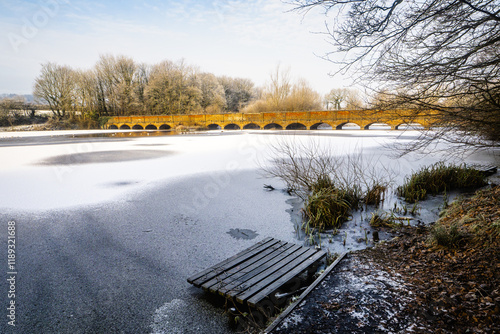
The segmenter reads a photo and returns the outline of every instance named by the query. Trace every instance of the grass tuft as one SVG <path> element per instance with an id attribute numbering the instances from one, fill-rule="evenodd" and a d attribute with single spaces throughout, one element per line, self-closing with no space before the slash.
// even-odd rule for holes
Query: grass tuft
<path id="1" fill-rule="evenodd" d="M 435 164 L 421 169 L 406 179 L 403 185 L 397 188 L 398 195 L 404 198 L 406 202 L 414 203 L 425 199 L 428 194 L 434 195 L 456 189 L 472 189 L 481 187 L 486 185 L 485 175 L 481 171 L 461 165 L 445 165 L 442 161 Z"/>
<path id="2" fill-rule="evenodd" d="M 447 226 L 439 223 L 436 223 L 432 228 L 430 232 L 431 238 L 431 242 L 444 247 L 451 248 L 455 248 L 460 245 L 461 241 L 465 239 L 465 234 L 460 231 L 458 224 L 452 224 L 451 226 Z"/>
<path id="3" fill-rule="evenodd" d="M 370 205 L 372 205 L 376 207 L 379 207 L 382 202 L 383 202 L 385 198 L 385 194 L 387 190 L 387 187 L 383 185 L 377 184 L 376 184 L 369 189 L 368 189 L 365 195 L 364 200 L 365 204 Z"/>
<path id="4" fill-rule="evenodd" d="M 310 227 L 315 227 L 322 231 L 329 228 L 337 228 L 350 217 L 351 205 L 349 201 L 349 196 L 344 192 L 333 187 L 329 187 L 327 188 L 322 188 L 309 196 L 305 206 L 305 212 L 307 223 Z"/>

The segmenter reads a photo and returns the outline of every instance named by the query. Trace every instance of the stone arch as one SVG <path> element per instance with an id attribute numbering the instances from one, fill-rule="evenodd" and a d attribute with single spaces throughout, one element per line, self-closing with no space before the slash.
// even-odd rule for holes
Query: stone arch
<path id="1" fill-rule="evenodd" d="M 415 123 L 404 123 L 398 124 L 395 128 L 395 129 L 400 130 L 421 130 L 426 128 L 421 124 L 417 122 L 413 122 Z"/>
<path id="2" fill-rule="evenodd" d="M 214 124 L 210 124 L 206 127 L 210 130 L 218 130 L 222 129 L 220 125 L 213 123 Z"/>
<path id="3" fill-rule="evenodd" d="M 255 123 L 248 123 L 250 124 L 246 124 L 243 128 L 244 129 L 260 129 L 260 126 Z"/>
<path id="4" fill-rule="evenodd" d="M 240 126 L 234 123 L 231 123 L 224 126 L 225 131 L 226 130 L 239 130 L 240 128 Z"/>
<path id="5" fill-rule="evenodd" d="M 145 129 L 148 130 L 157 130 L 157 126 L 153 124 L 150 124 L 146 126 Z"/>
<path id="6" fill-rule="evenodd" d="M 137 124 L 133 126 L 132 129 L 137 130 L 142 130 L 144 129 L 142 125 L 138 124 Z"/>
<path id="7" fill-rule="evenodd" d="M 112 130 L 118 129 L 118 126 L 114 124 L 112 124 L 107 128 L 110 129 L 114 129 Z"/>
<path id="8" fill-rule="evenodd" d="M 271 123 L 266 125 L 265 124 L 264 129 L 268 130 L 269 129 L 274 129 L 281 130 L 284 128 L 279 124 L 275 123 Z"/>
<path id="9" fill-rule="evenodd" d="M 129 130 L 130 128 L 130 126 L 126 124 L 124 124 L 120 126 L 120 129 L 124 129 Z"/>
<path id="10" fill-rule="evenodd" d="M 348 125 L 354 129 L 361 129 L 361 128 L 358 124 L 350 122 L 345 122 L 343 123 L 342 123 L 337 126 L 336 127 L 337 130 L 342 130 L 344 126 Z"/>
<path id="11" fill-rule="evenodd" d="M 365 130 L 369 130 L 372 129 L 373 131 L 373 128 L 369 128 L 373 126 L 378 127 L 378 130 L 389 130 L 392 128 L 391 125 L 388 124 L 383 122 L 372 122 L 374 123 L 370 123 L 364 127 Z"/>
<path id="12" fill-rule="evenodd" d="M 286 128 L 286 130 L 306 130 L 307 128 L 304 124 L 300 123 L 290 123 Z"/>
<path id="13" fill-rule="evenodd" d="M 159 129 L 162 130 L 167 130 L 171 129 L 171 126 L 167 124 L 164 124 L 160 125 Z"/>
<path id="14" fill-rule="evenodd" d="M 332 130 L 333 128 L 331 124 L 324 122 L 320 122 L 310 126 L 311 131 L 312 130 Z"/>

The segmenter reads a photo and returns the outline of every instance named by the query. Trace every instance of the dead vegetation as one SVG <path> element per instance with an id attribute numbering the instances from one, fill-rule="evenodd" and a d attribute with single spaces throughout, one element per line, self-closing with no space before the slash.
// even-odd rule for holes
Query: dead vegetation
<path id="1" fill-rule="evenodd" d="M 450 206 L 443 216 L 433 227 L 416 227 L 405 226 L 398 229 L 398 237 L 375 247 L 352 253 L 329 276 L 320 289 L 316 289 L 275 333 L 373 333 L 377 332 L 422 333 L 500 333 L 500 185 L 490 189 L 477 192 L 474 197 L 458 201 Z M 451 242 L 443 242 L 441 233 L 448 234 L 444 239 Z M 436 235 L 436 227 L 444 229 Z"/>
<path id="2" fill-rule="evenodd" d="M 416 229 L 410 229 L 394 241 L 366 251 L 372 257 L 381 265 L 385 264 L 387 270 L 402 277 L 409 285 L 416 298 L 416 303 L 407 305 L 407 313 L 417 316 L 427 329 L 437 333 L 463 333 L 467 332 L 492 333 L 500 331 L 500 185 L 490 189 L 477 192 L 472 198 L 459 200 L 451 205 L 437 223 L 429 228 L 420 228 L 418 234 Z"/>
<path id="3" fill-rule="evenodd" d="M 290 190 L 304 201 L 305 205 L 303 210 L 305 226 L 309 228 L 315 228 L 321 232 L 329 228 L 337 228 L 350 217 L 351 211 L 360 208 L 363 204 L 372 205 L 377 207 L 384 201 L 386 192 L 391 182 L 391 172 L 378 159 L 364 155 L 360 149 L 352 149 L 348 154 L 336 152 L 329 147 L 322 146 L 320 142 L 312 140 L 308 141 L 291 140 L 285 137 L 271 148 L 274 162 L 269 166 L 263 166 L 262 168 L 267 176 L 276 177 L 282 179 Z"/>

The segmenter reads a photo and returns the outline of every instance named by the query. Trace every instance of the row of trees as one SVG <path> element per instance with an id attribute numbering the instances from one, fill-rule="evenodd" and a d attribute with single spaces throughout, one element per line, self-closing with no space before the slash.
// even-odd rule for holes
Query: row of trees
<path id="1" fill-rule="evenodd" d="M 155 65 L 138 64 L 128 57 L 106 55 L 100 57 L 94 68 L 87 70 L 79 70 L 49 62 L 42 65 L 42 70 L 35 82 L 33 94 L 40 101 L 46 103 L 57 117 L 64 117 L 69 111 L 78 111 L 83 115 L 95 118 L 106 115 L 161 114 L 185 114 L 202 113 L 245 112 L 316 110 L 327 107 L 340 109 L 355 106 L 351 103 L 346 103 L 347 91 L 339 90 L 328 95 L 326 101 L 303 80 L 292 82 L 289 70 L 283 70 L 278 66 L 271 76 L 269 84 L 263 88 L 257 88 L 251 80 L 224 76 L 218 77 L 210 73 L 202 72 L 195 67 L 187 65 L 184 61 L 174 62 L 167 60 Z M 343 95 L 342 102 L 337 98 Z"/>
<path id="2" fill-rule="evenodd" d="M 256 112 L 283 111 L 300 111 L 332 109 L 334 110 L 349 109 L 359 109 L 363 107 L 363 104 L 358 96 L 357 91 L 353 89 L 341 88 L 332 89 L 324 98 L 310 87 L 306 80 L 300 79 L 294 82 L 291 78 L 290 69 L 281 69 L 278 65 L 275 70 L 271 73 L 269 81 L 262 91 L 258 99 L 246 107 L 243 111 L 251 113 Z"/>
<path id="3" fill-rule="evenodd" d="M 25 96 L 8 96 L 0 99 L 0 126 L 10 126 L 24 124 L 28 124 L 39 121 L 41 119 L 35 119 L 35 111 L 41 107 L 33 103 L 27 102 Z"/>
<path id="4" fill-rule="evenodd" d="M 268 84 L 262 89 L 256 101 L 255 101 L 243 110 L 246 112 L 253 113 L 258 112 L 281 111 L 317 110 L 322 108 L 322 101 L 319 94 L 312 89 L 305 80 L 300 79 L 296 82 L 292 81 L 289 69 L 282 69 L 278 65 L 275 70 L 271 73 Z"/>
<path id="5" fill-rule="evenodd" d="M 68 112 L 77 111 L 83 115 L 95 118 L 106 115 L 216 113 L 229 112 L 249 112 L 315 110 L 327 107 L 339 109 L 354 106 L 347 90 L 334 90 L 327 96 L 326 101 L 303 80 L 292 82 L 289 70 L 283 70 L 278 66 L 270 77 L 269 84 L 262 88 L 257 88 L 251 80 L 224 76 L 218 77 L 210 73 L 202 72 L 196 67 L 188 65 L 183 61 L 174 62 L 167 60 L 155 65 L 138 64 L 128 57 L 106 55 L 101 57 L 94 67 L 88 70 L 79 70 L 49 62 L 44 64 L 34 86 L 34 96 L 40 101 L 46 103 L 57 117 L 64 117 Z"/>
<path id="6" fill-rule="evenodd" d="M 186 65 L 183 61 L 173 62 L 168 60 L 152 66 L 145 64 L 137 64 L 128 56 L 102 56 L 91 70 L 77 70 L 50 62 L 42 65 L 42 71 L 34 83 L 34 97 L 47 104 L 57 117 L 64 117 L 68 111 L 79 111 L 83 114 L 93 116 L 143 114 L 170 114 L 209 113 L 229 111 L 238 111 L 249 103 L 254 93 L 254 85 L 250 80 L 237 78 L 222 77 L 218 78 L 214 74 L 200 72 L 196 67 Z"/>
<path id="7" fill-rule="evenodd" d="M 12 115 L 17 114 L 22 115 L 28 117 L 34 117 L 36 111 L 42 107 L 32 102 L 28 102 L 24 96 L 16 95 L 12 96 L 4 97 L 0 99 L 0 113 L 5 114 L 3 115 L 12 114 Z"/>

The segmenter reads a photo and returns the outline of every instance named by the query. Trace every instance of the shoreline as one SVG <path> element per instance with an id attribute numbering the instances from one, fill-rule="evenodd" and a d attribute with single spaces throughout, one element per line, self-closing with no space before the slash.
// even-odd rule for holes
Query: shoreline
<path id="1" fill-rule="evenodd" d="M 450 225 L 462 222 L 467 215 L 460 211 L 464 207 L 470 208 L 468 212 L 481 203 L 483 212 L 489 212 L 490 222 L 494 232 L 498 229 L 490 244 L 485 246 L 479 240 L 457 247 L 443 247 L 430 244 L 429 239 L 434 232 L 432 227 L 405 227 L 396 238 L 375 247 L 350 253 L 332 272 L 318 288 L 271 333 L 337 333 L 361 332 L 365 333 L 386 332 L 402 332 L 419 333 L 423 332 L 460 333 L 468 331 L 483 333 L 491 333 L 500 331 L 500 230 L 500 222 L 499 185 L 468 198 L 454 203 L 440 221 Z"/>

